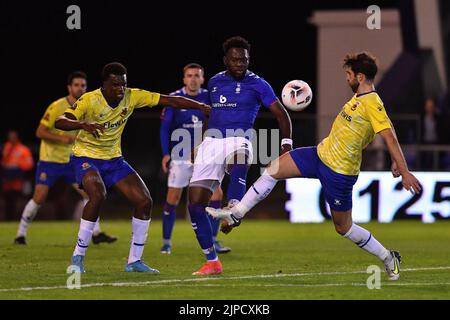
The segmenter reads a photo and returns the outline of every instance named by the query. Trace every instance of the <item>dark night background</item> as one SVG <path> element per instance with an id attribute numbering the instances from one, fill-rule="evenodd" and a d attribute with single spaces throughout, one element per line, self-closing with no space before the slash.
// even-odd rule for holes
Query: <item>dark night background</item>
<path id="1" fill-rule="evenodd" d="M 221 44 L 229 36 L 240 35 L 248 39 L 252 45 L 250 69 L 267 80 L 278 95 L 286 82 L 293 79 L 301 79 L 307 81 L 314 91 L 316 83 L 316 29 L 306 21 L 315 9 L 366 9 L 373 1 L 268 2 L 240 1 L 174 3 L 167 1 L 158 3 L 133 1 L 71 2 L 49 2 L 41 1 L 33 3 L 2 1 L 0 5 L 0 28 L 1 44 L 0 49 L 2 96 L 0 103 L 2 118 L 0 137 L 3 142 L 8 129 L 18 129 L 24 143 L 31 147 L 37 161 L 39 141 L 33 134 L 45 109 L 50 103 L 66 94 L 66 77 L 71 71 L 82 70 L 88 73 L 88 91 L 100 87 L 100 73 L 104 64 L 113 61 L 121 61 L 128 69 L 129 86 L 142 88 L 167 94 L 181 87 L 182 67 L 190 62 L 197 62 L 205 66 L 207 79 L 223 69 Z M 123 134 L 122 145 L 124 155 L 145 179 L 157 203 L 163 201 L 165 192 L 165 179 L 160 168 L 161 151 L 159 145 L 159 108 L 135 112 Z M 293 116 L 294 138 L 296 145 L 315 144 L 315 99 L 305 112 Z M 81 7 L 81 30 L 68 30 L 66 26 L 67 15 L 66 10 L 72 3 Z M 278 127 L 267 111 L 262 111 L 255 127 Z M 376 1 L 382 9 L 396 7 L 399 1 Z M 252 169 L 250 182 L 257 173 L 257 169 Z"/>

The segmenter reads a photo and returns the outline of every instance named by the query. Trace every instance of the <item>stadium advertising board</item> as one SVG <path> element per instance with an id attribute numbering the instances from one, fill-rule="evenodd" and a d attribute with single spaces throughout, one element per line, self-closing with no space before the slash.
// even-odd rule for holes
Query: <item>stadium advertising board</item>
<path id="1" fill-rule="evenodd" d="M 400 178 L 394 179 L 391 172 L 361 172 L 353 190 L 353 217 L 355 222 L 362 222 L 376 221 L 388 223 L 394 220 L 405 219 L 421 220 L 422 222 L 429 223 L 442 219 L 450 219 L 450 173 L 444 172 L 413 172 L 423 186 L 422 194 L 412 194 L 404 189 Z M 298 178 L 286 180 L 286 189 L 291 198 L 286 203 L 285 208 L 290 214 L 290 222 L 322 222 L 330 218 L 330 212 L 329 207 L 324 198 L 319 180 Z"/>

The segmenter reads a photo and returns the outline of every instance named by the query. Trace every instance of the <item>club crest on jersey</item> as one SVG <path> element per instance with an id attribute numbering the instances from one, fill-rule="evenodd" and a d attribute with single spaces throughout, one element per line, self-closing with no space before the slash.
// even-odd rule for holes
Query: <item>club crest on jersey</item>
<path id="1" fill-rule="evenodd" d="M 84 162 L 82 165 L 82 169 L 85 170 L 91 167 L 91 166 L 88 162 Z"/>
<path id="2" fill-rule="evenodd" d="M 47 179 L 47 173 L 43 172 L 42 172 L 39 177 L 40 180 L 42 181 L 46 181 Z"/>
<path id="3" fill-rule="evenodd" d="M 356 102 L 355 105 L 354 104 L 351 108 L 351 111 L 355 111 L 360 104 L 360 102 Z"/>
<path id="4" fill-rule="evenodd" d="M 127 115 L 128 109 L 129 108 L 122 108 L 122 110 L 120 114 L 121 117 L 125 117 Z"/>
<path id="5" fill-rule="evenodd" d="M 70 109 L 75 110 L 76 110 L 77 106 L 77 102 L 75 102 L 70 108 Z"/>

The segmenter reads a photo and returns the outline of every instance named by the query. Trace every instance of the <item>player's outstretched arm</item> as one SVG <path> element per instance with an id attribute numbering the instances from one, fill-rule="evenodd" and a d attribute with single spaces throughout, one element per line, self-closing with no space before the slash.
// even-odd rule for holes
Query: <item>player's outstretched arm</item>
<path id="1" fill-rule="evenodd" d="M 75 140 L 74 136 L 62 135 L 52 133 L 48 127 L 42 124 L 40 124 L 37 129 L 36 132 L 36 136 L 37 138 L 53 142 L 61 143 L 66 144 L 72 144 Z"/>
<path id="2" fill-rule="evenodd" d="M 104 128 L 102 125 L 95 123 L 89 123 L 82 121 L 77 120 L 73 114 L 69 113 L 65 113 L 61 116 L 55 121 L 55 128 L 65 131 L 84 130 L 92 134 L 94 137 L 98 138 L 100 137 L 99 130 L 102 134 L 104 132 Z"/>
<path id="3" fill-rule="evenodd" d="M 176 96 L 160 95 L 159 105 L 167 105 L 177 109 L 197 109 L 201 111 L 206 115 L 208 115 L 210 111 L 211 107 L 210 106 L 184 97 L 178 96 Z"/>
<path id="4" fill-rule="evenodd" d="M 277 120 L 281 133 L 282 140 L 281 143 L 281 154 L 283 154 L 291 150 L 292 150 L 292 126 L 291 119 L 288 113 L 284 107 L 278 99 L 270 105 L 269 109 Z"/>
<path id="5" fill-rule="evenodd" d="M 379 132 L 380 136 L 382 137 L 385 142 L 392 159 L 396 166 L 395 170 L 397 170 L 399 175 L 401 175 L 403 185 L 406 190 L 411 191 L 411 190 L 416 193 L 420 193 L 421 189 L 420 183 L 417 179 L 409 170 L 405 159 L 402 151 L 395 134 L 391 128 L 387 128 Z"/>

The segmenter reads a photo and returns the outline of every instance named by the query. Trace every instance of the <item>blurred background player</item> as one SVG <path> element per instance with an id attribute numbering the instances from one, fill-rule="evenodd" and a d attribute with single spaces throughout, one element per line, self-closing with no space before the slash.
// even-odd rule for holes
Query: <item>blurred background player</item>
<path id="1" fill-rule="evenodd" d="M 67 132 L 56 129 L 54 125 L 57 118 L 62 115 L 65 110 L 73 105 L 77 99 L 81 97 L 86 91 L 87 87 L 87 77 L 85 73 L 77 70 L 69 75 L 67 85 L 68 95 L 53 102 L 46 110 L 36 131 L 36 136 L 41 139 L 39 157 L 36 173 L 36 183 L 33 196 L 24 208 L 14 243 L 25 245 L 28 226 L 32 222 L 41 206 L 45 201 L 48 195 L 49 190 L 55 183 L 60 178 L 64 179 L 66 183 L 71 184 L 74 188 L 82 197 L 82 206 L 86 205 L 88 197 L 86 193 L 79 189 L 76 183 L 74 170 L 69 162 L 72 146 L 76 138 L 77 131 Z M 93 242 L 96 244 L 103 242 L 112 243 L 118 238 L 109 236 L 101 231 L 98 220 L 94 229 Z"/>
<path id="2" fill-rule="evenodd" d="M 163 245 L 160 252 L 170 254 L 172 249 L 171 237 L 176 218 L 176 209 L 180 201 L 182 195 L 183 189 L 189 185 L 189 181 L 192 175 L 193 167 L 191 160 L 191 154 L 183 154 L 184 148 L 179 152 L 182 154 L 171 154 L 172 147 L 181 141 L 171 141 L 172 132 L 176 130 L 183 130 L 186 131 L 180 134 L 181 138 L 190 137 L 190 151 L 197 145 L 194 137 L 198 137 L 201 142 L 202 128 L 205 118 L 202 112 L 198 110 L 191 110 L 183 109 L 179 110 L 169 107 L 165 107 L 162 112 L 161 117 L 160 138 L 163 155 L 162 162 L 162 169 L 164 173 L 168 173 L 168 189 L 166 199 L 163 210 Z M 204 81 L 204 70 L 201 65 L 194 63 L 190 63 L 183 68 L 183 81 L 185 86 L 179 90 L 175 91 L 171 95 L 183 96 L 210 105 L 208 90 L 202 88 Z M 220 221 L 208 215 L 213 231 L 213 241 L 216 252 L 221 253 L 226 253 L 232 250 L 230 248 L 222 246 L 217 239 Z M 209 207 L 220 208 L 223 194 L 220 186 L 212 195 Z"/>
<path id="3" fill-rule="evenodd" d="M 398 251 L 388 250 L 379 243 L 369 231 L 353 223 L 352 216 L 352 191 L 359 175 L 362 158 L 362 152 L 374 139 L 377 133 L 383 138 L 392 159 L 392 172 L 394 177 L 402 176 L 402 182 L 405 189 L 414 193 L 419 193 L 421 189 L 419 182 L 409 170 L 391 122 L 387 114 L 382 101 L 375 90 L 374 81 L 378 68 L 374 57 L 367 53 L 347 55 L 344 61 L 347 82 L 355 94 L 345 105 L 333 123 L 330 134 L 316 147 L 297 148 L 273 161 L 268 168 L 246 193 L 241 202 L 232 208 L 218 209 L 210 208 L 206 210 L 213 216 L 224 219 L 221 229 L 226 233 L 230 232 L 233 227 L 239 226 L 244 215 L 271 192 L 278 180 L 299 177 L 319 179 L 323 188 L 325 197 L 330 207 L 332 217 L 337 233 L 348 239 L 364 250 L 378 257 L 384 264 L 390 280 L 398 280 L 400 275 L 400 267 L 401 257 Z"/>
<path id="4" fill-rule="evenodd" d="M 34 163 L 30 149 L 21 143 L 18 133 L 12 129 L 7 135 L 7 140 L 3 148 L 1 161 L 2 189 L 5 201 L 6 219 L 11 220 L 16 219 L 18 214 L 17 208 L 19 201 L 24 194 L 24 188 L 26 183 L 27 175 L 34 168 Z"/>
<path id="5" fill-rule="evenodd" d="M 210 221 L 205 211 L 213 193 L 219 187 L 226 172 L 230 174 L 230 184 L 228 188 L 229 207 L 236 205 L 245 193 L 246 187 L 246 178 L 248 167 L 252 161 L 253 150 L 250 136 L 246 131 L 252 129 L 256 117 L 261 105 L 269 109 L 277 119 L 283 139 L 281 145 L 282 152 L 286 152 L 292 149 L 292 142 L 291 135 L 292 131 L 290 117 L 276 96 L 272 88 L 265 80 L 248 70 L 249 62 L 250 44 L 243 37 L 231 37 L 223 43 L 225 71 L 219 73 L 209 80 L 208 87 L 212 109 L 208 122 L 207 135 L 199 147 L 195 158 L 193 173 L 189 187 L 189 210 L 193 227 L 198 241 L 208 261 L 193 275 L 209 275 L 222 273 L 222 266 L 214 248 Z"/>
<path id="6" fill-rule="evenodd" d="M 159 273 L 159 271 L 148 266 L 142 260 L 142 256 L 150 223 L 152 205 L 152 201 L 149 190 L 138 174 L 123 158 L 121 148 L 121 137 L 127 121 L 136 108 L 153 107 L 160 104 L 171 106 L 175 108 L 198 109 L 209 113 L 209 106 L 183 97 L 162 95 L 144 90 L 127 88 L 127 70 L 122 64 L 115 62 L 105 65 L 102 72 L 102 88 L 86 93 L 56 121 L 55 127 L 65 131 L 80 130 L 74 145 L 71 160 L 75 169 L 77 182 L 86 192 L 89 197 L 81 219 L 77 243 L 72 257 L 71 266 L 75 272 L 84 272 L 84 258 L 92 237 L 96 222 L 99 216 L 100 208 L 106 197 L 108 189 L 113 187 L 135 206 L 132 221 L 132 235 L 128 260 L 125 267 L 125 272 L 140 272 Z"/>

